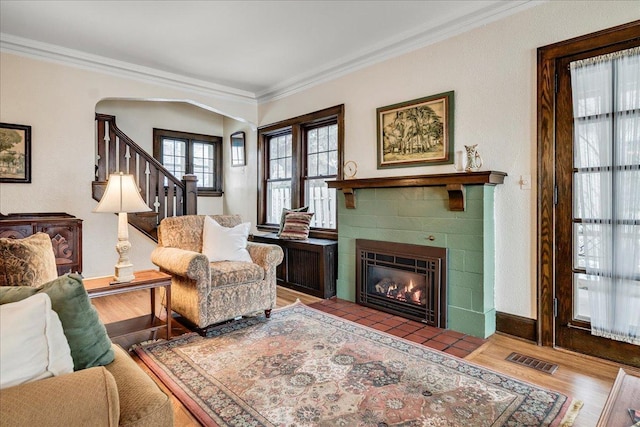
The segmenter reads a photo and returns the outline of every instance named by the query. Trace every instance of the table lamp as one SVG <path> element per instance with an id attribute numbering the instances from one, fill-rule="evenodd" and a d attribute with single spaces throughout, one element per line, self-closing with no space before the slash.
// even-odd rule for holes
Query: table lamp
<path id="1" fill-rule="evenodd" d="M 115 268 L 114 283 L 124 283 L 132 281 L 135 278 L 133 272 L 133 266 L 129 259 L 129 252 L 131 248 L 131 244 L 128 240 L 128 220 L 127 213 L 142 212 L 151 210 L 144 201 L 141 196 L 133 176 L 121 173 L 111 174 L 108 180 L 106 190 L 100 201 L 93 212 L 104 213 L 118 213 L 118 242 L 116 246 L 116 250 L 119 254 L 119 258 Z"/>

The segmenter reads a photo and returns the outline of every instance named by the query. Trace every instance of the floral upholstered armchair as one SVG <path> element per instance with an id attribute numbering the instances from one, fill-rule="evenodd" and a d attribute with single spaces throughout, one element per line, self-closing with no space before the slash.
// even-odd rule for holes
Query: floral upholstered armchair
<path id="1" fill-rule="evenodd" d="M 172 276 L 171 297 L 171 308 L 199 328 L 205 328 L 213 324 L 261 311 L 268 317 L 271 311 L 276 305 L 276 267 L 282 262 L 283 256 L 282 248 L 276 245 L 247 242 L 246 249 L 250 256 L 250 261 L 211 261 L 203 252 L 203 228 L 206 215 L 187 215 L 175 217 L 169 217 L 162 220 L 158 229 L 158 245 L 151 254 L 151 260 L 164 272 Z M 211 215 L 216 223 L 223 227 L 232 228 L 243 223 L 239 215 Z"/>

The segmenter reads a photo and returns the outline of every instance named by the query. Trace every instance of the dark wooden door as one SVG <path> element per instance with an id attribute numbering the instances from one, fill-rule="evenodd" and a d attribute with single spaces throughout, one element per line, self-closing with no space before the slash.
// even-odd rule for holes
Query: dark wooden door
<path id="1" fill-rule="evenodd" d="M 591 278 L 584 267 L 583 238 L 583 225 L 577 209 L 577 194 L 575 190 L 576 178 L 582 171 L 574 161 L 573 114 L 570 73 L 568 67 L 570 62 L 613 52 L 640 45 L 640 39 L 629 41 L 561 57 L 556 60 L 556 80 L 557 84 L 555 110 L 556 114 L 555 149 L 555 228 L 554 237 L 555 259 L 554 265 L 555 287 L 555 344 L 560 347 L 637 366 L 640 366 L 640 347 L 625 343 L 591 335 L 589 299 L 588 285 Z"/>

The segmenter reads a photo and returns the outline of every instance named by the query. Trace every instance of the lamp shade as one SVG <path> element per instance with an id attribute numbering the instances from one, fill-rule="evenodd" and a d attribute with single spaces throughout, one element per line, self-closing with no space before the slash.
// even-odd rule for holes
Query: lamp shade
<path id="1" fill-rule="evenodd" d="M 117 174 L 111 174 L 108 181 L 106 190 L 100 201 L 93 212 L 105 213 L 138 212 L 143 212 L 151 210 L 144 201 L 141 196 L 135 181 L 133 175 L 127 175 L 121 173 Z"/>

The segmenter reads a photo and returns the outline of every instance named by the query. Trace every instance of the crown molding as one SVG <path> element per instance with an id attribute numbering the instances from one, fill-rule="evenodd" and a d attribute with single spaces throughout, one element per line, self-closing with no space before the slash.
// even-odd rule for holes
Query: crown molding
<path id="1" fill-rule="evenodd" d="M 156 69 L 83 52 L 4 33 L 0 33 L 0 51 L 84 69 L 137 80 L 147 83 L 153 83 L 168 87 L 211 96 L 217 98 L 256 105 L 257 101 L 254 93 L 222 85 Z"/>
<path id="2" fill-rule="evenodd" d="M 350 56 L 341 58 L 321 68 L 308 73 L 302 74 L 255 93 L 181 75 L 108 58 L 8 34 L 0 33 L 0 51 L 127 78 L 223 99 L 254 105 L 283 98 L 356 71 L 381 62 L 438 42 L 489 23 L 544 3 L 549 0 L 514 0 L 496 2 L 479 11 L 448 21 L 442 21 L 437 25 L 406 32 L 384 42 Z"/>
<path id="3" fill-rule="evenodd" d="M 444 40 L 544 3 L 549 0 L 515 0 L 495 3 L 479 11 L 451 20 L 403 34 L 346 58 L 342 58 L 310 73 L 300 75 L 256 93 L 259 104 L 283 98 L 305 90 L 324 82 L 330 81 L 364 68 Z"/>

